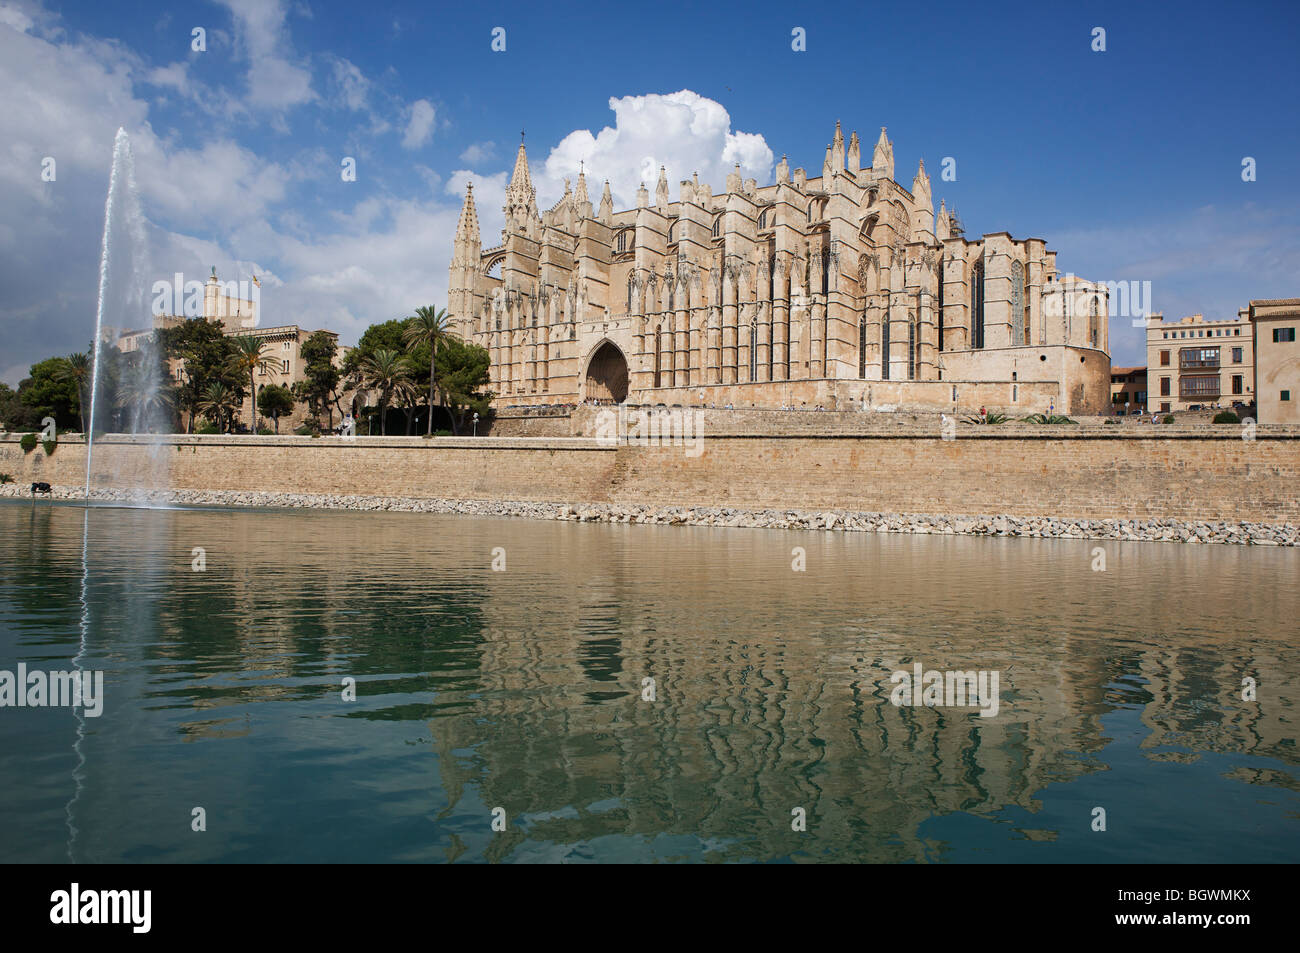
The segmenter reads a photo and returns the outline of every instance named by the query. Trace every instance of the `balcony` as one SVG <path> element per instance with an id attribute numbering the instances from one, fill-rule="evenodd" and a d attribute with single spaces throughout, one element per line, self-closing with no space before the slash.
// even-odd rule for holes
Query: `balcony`
<path id="1" fill-rule="evenodd" d="M 1181 399 L 1188 400 L 1211 398 L 1217 398 L 1221 392 L 1219 376 L 1193 376 L 1180 378 L 1179 385 L 1179 395 Z"/>

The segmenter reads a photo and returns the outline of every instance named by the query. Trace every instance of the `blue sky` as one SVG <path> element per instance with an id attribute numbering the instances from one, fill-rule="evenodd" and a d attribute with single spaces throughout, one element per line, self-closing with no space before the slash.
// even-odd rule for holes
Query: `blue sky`
<path id="1" fill-rule="evenodd" d="M 1155 310 L 1230 318 L 1248 299 L 1300 295 L 1300 60 L 1300 3 L 1060 4 L 803 5 L 760 3 L 636 7 L 571 5 L 290 2 L 249 0 L 177 4 L 0 1 L 0 136 L 9 154 L 0 167 L 0 378 L 15 384 L 37 358 L 84 348 L 92 332 L 103 205 L 114 131 L 121 124 L 133 139 L 153 277 L 263 275 L 263 322 L 331 327 L 351 343 L 367 325 L 445 301 L 450 245 L 465 180 L 475 180 L 486 245 L 501 226 L 500 194 L 523 128 L 542 205 L 552 204 L 579 162 L 626 194 L 648 166 L 668 165 L 671 183 L 696 171 L 718 191 L 733 160 L 765 184 L 782 153 L 816 174 L 837 119 L 862 136 L 867 157 L 882 124 L 895 144 L 896 177 L 906 185 L 923 157 L 940 198 L 959 211 L 969 234 L 999 231 L 1048 239 L 1062 269 L 1096 280 L 1151 280 Z M 1114 364 L 1142 363 L 1141 333 L 1117 317 L 1110 330 Z M 357 181 L 339 178 L 344 155 L 357 161 Z M 41 161 L 56 158 L 57 181 L 41 181 Z M 944 157 L 956 159 L 957 181 L 939 179 Z M 191 51 L 193 28 L 206 30 L 207 51 Z M 1245 156 L 1256 159 L 1257 181 L 1241 181 Z M 1106 29 L 1106 52 L 1091 50 L 1094 27 Z M 506 51 L 491 51 L 493 28 L 505 28 Z M 790 49 L 795 27 L 806 30 L 807 51 Z"/>

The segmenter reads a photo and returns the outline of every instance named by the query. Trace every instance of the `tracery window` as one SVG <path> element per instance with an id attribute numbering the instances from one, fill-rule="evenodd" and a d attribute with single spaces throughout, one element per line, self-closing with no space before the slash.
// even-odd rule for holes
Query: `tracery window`
<path id="1" fill-rule="evenodd" d="M 881 336 L 881 356 L 882 380 L 890 380 L 890 322 L 887 313 L 882 321 Z"/>
<path id="2" fill-rule="evenodd" d="M 913 381 L 916 377 L 918 354 L 916 338 L 916 324 L 914 314 L 909 312 L 908 317 L 908 379 Z"/>
<path id="3" fill-rule="evenodd" d="M 1025 338 L 1024 289 L 1024 274 L 1022 265 L 1018 260 L 1012 263 L 1011 276 L 1011 289 L 1012 345 L 1016 346 L 1026 344 Z"/>
<path id="4" fill-rule="evenodd" d="M 971 282 L 971 320 L 972 348 L 983 349 L 985 340 L 984 329 L 984 277 L 985 273 L 983 257 L 975 262 L 972 269 Z"/>
<path id="5" fill-rule="evenodd" d="M 859 330 L 859 375 L 861 379 L 866 379 L 867 347 L 867 322 L 865 313 L 860 317 Z"/>

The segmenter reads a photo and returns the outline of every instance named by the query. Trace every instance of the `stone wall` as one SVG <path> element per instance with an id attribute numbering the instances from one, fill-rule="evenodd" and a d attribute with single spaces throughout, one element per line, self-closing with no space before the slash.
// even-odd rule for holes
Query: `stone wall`
<path id="1" fill-rule="evenodd" d="M 587 438 L 341 438 L 171 436 L 155 449 L 139 438 L 108 436 L 96 441 L 94 487 L 162 485 L 174 488 L 451 499 L 851 510 L 869 512 L 962 515 L 998 514 L 1083 519 L 1171 518 L 1189 520 L 1300 521 L 1300 431 L 1260 428 L 1255 440 L 1243 440 L 1239 429 L 1174 431 L 1066 428 L 1051 433 L 961 425 L 954 440 L 943 440 L 931 429 L 896 427 L 872 433 L 790 437 L 705 434 L 701 454 L 682 446 L 603 446 Z M 40 447 L 25 455 L 12 434 L 0 438 L 0 468 L 23 486 L 37 480 L 68 488 L 84 484 L 84 445 L 67 436 L 49 459 Z"/>

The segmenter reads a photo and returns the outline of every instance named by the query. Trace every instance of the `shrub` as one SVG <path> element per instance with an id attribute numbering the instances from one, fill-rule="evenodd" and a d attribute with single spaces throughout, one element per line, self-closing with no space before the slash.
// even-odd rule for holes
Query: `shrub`
<path id="1" fill-rule="evenodd" d="M 1225 410 L 1218 413 L 1213 419 L 1213 423 L 1218 424 L 1236 424 L 1240 423 L 1240 418 L 1234 412 Z"/>
<path id="2" fill-rule="evenodd" d="M 52 439 L 47 439 L 42 442 L 42 446 L 46 456 L 52 456 L 57 444 L 56 440 Z"/>
<path id="3" fill-rule="evenodd" d="M 1172 424 L 1176 421 L 1172 414 L 1168 414 L 1163 417 L 1162 422 L 1165 424 Z"/>
<path id="4" fill-rule="evenodd" d="M 1113 418 L 1108 418 L 1103 422 L 1107 425 L 1118 425 L 1119 421 Z"/>
<path id="5" fill-rule="evenodd" d="M 301 436 L 320 436 L 320 425 L 315 421 L 309 420 L 295 429 L 294 434 Z"/>
<path id="6" fill-rule="evenodd" d="M 1022 419 L 1028 423 L 1048 425 L 1056 425 L 1065 424 L 1072 425 L 1078 423 L 1067 416 L 1052 414 L 1051 415 L 1039 413 L 1028 416 Z"/>
<path id="7" fill-rule="evenodd" d="M 11 474 L 7 473 L 0 473 L 0 485 L 12 483 L 14 482 L 14 478 Z"/>
<path id="8" fill-rule="evenodd" d="M 221 432 L 219 426 L 214 422 L 205 420 L 199 423 L 195 429 L 196 434 L 211 435 L 219 434 Z"/>
<path id="9" fill-rule="evenodd" d="M 257 430 L 257 435 L 275 435 L 275 431 L 271 428 L 263 426 L 259 426 Z"/>
<path id="10" fill-rule="evenodd" d="M 25 453 L 29 453 L 34 450 L 38 442 L 36 434 L 32 433 L 28 433 L 23 435 L 20 441 L 20 445 Z"/>
<path id="11" fill-rule="evenodd" d="M 1003 423 L 1009 418 L 1004 414 L 992 413 L 983 416 L 979 415 L 968 415 L 965 419 L 967 423 L 981 425 L 993 425 Z"/>

